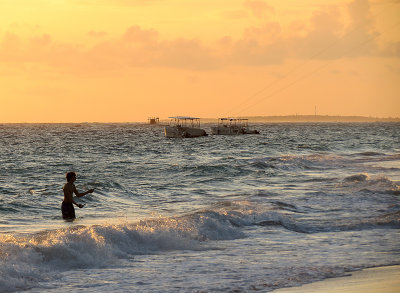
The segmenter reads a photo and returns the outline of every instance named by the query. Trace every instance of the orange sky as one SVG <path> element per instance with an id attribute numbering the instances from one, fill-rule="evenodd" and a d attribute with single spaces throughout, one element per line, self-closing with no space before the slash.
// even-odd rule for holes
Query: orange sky
<path id="1" fill-rule="evenodd" d="M 190 115 L 200 117 L 313 114 L 316 105 L 318 115 L 355 115 L 400 118 L 400 0 L 395 0 L 290 0 L 95 0 L 0 0 L 0 122 L 117 122 L 146 121 L 148 116 L 158 116 L 163 119 L 175 115 Z"/>

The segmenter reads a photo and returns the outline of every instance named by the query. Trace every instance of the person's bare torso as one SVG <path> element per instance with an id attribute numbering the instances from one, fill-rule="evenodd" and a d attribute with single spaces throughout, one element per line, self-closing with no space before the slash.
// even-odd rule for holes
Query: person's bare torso
<path id="1" fill-rule="evenodd" d="M 73 203 L 73 194 L 75 191 L 75 185 L 72 183 L 66 183 L 63 188 L 64 194 L 64 203 Z"/>

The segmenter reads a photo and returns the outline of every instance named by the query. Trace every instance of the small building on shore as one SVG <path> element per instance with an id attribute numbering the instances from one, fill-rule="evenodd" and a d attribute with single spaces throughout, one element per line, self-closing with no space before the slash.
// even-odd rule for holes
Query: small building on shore
<path id="1" fill-rule="evenodd" d="M 159 124 L 159 117 L 149 117 L 148 120 L 148 124 L 152 125 L 156 125 Z"/>

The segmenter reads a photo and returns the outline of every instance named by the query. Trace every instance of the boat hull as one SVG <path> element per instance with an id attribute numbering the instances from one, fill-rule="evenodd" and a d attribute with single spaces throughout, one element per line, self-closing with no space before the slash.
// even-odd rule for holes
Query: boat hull
<path id="1" fill-rule="evenodd" d="M 249 130 L 245 128 L 241 127 L 237 127 L 221 126 L 217 126 L 215 127 L 211 127 L 211 131 L 213 135 L 232 135 L 251 134 L 258 134 L 260 133 L 256 130 Z"/>
<path id="2" fill-rule="evenodd" d="M 207 136 L 207 134 L 204 130 L 199 128 L 185 127 L 170 126 L 166 126 L 164 129 L 165 137 L 170 138 L 185 138 L 196 137 Z"/>

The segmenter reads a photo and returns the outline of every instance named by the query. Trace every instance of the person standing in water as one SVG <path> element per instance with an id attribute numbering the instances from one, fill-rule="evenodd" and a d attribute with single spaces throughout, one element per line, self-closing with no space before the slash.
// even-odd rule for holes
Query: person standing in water
<path id="1" fill-rule="evenodd" d="M 84 205 L 76 203 L 73 198 L 73 193 L 75 193 L 77 197 L 81 197 L 85 195 L 94 191 L 94 189 L 91 189 L 85 192 L 81 193 L 78 192 L 74 184 L 74 183 L 76 179 L 76 173 L 74 172 L 68 172 L 66 175 L 67 182 L 64 186 L 63 188 L 64 194 L 64 199 L 61 206 L 62 215 L 64 219 L 73 219 L 76 217 L 75 214 L 75 210 L 73 204 L 80 208 L 82 208 Z"/>

